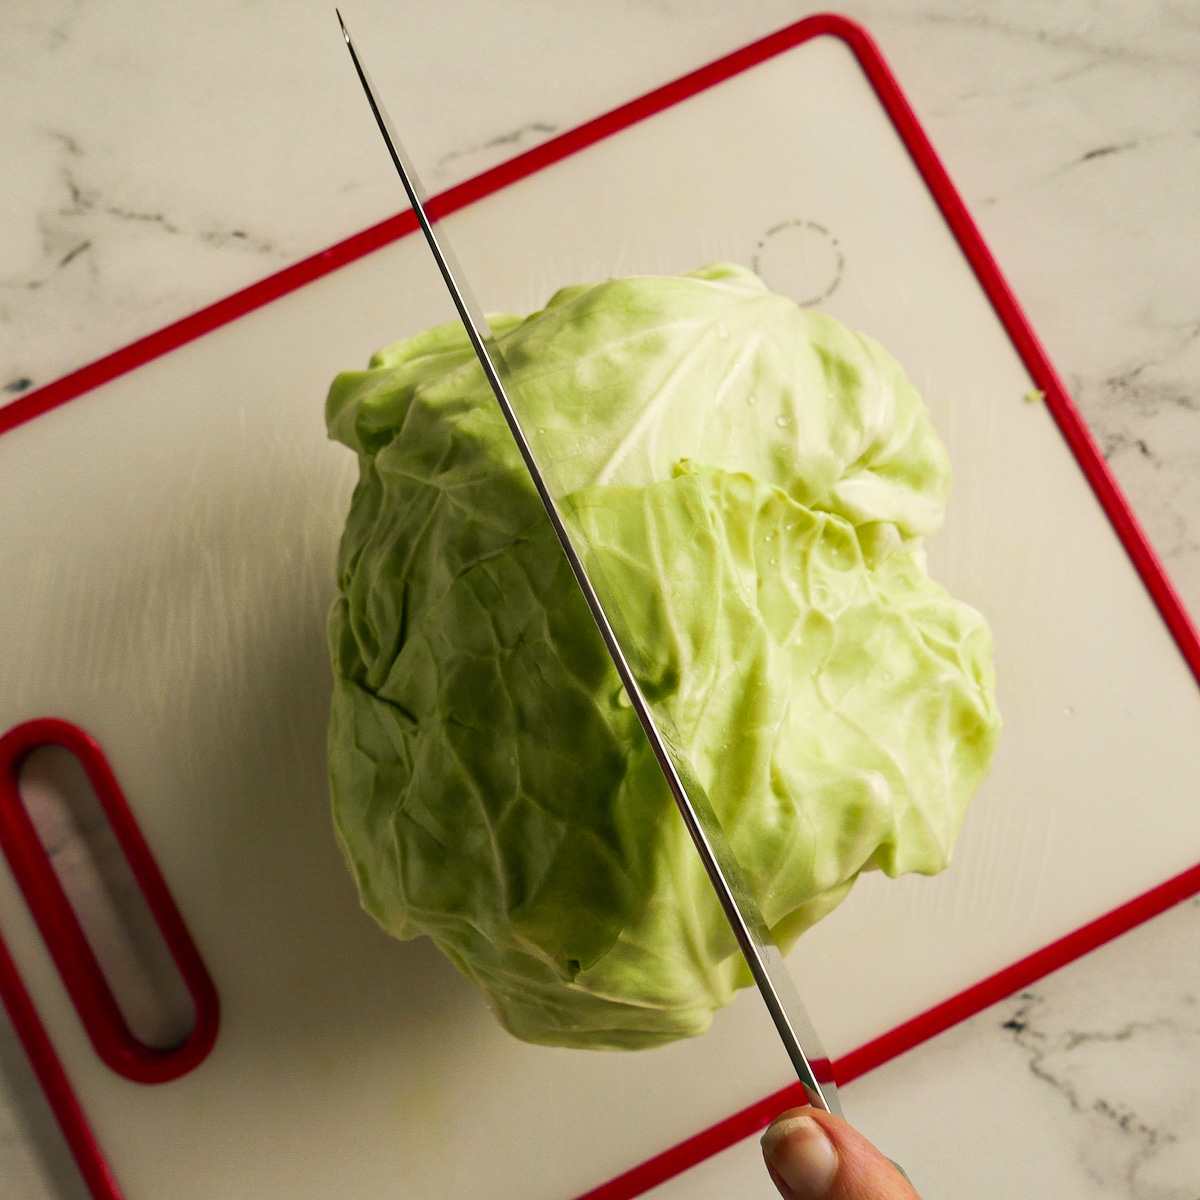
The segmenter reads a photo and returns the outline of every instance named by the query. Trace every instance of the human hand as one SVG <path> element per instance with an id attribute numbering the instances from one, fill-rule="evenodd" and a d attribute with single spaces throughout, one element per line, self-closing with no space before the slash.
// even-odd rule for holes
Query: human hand
<path id="1" fill-rule="evenodd" d="M 776 1118 L 762 1137 L 763 1156 L 769 1173 L 784 1200 L 919 1200 L 918 1195 L 895 1165 L 843 1119 L 808 1106 L 786 1111 Z"/>

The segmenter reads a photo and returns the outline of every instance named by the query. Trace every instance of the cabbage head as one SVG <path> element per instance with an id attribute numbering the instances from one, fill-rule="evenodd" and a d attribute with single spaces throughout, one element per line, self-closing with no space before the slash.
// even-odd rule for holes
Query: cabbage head
<path id="1" fill-rule="evenodd" d="M 826 315 L 800 309 L 739 267 L 715 266 L 686 276 L 626 278 L 560 290 L 541 312 L 492 322 L 522 393 L 524 415 L 565 490 L 564 514 L 587 539 L 644 655 L 645 692 L 669 714 L 778 940 L 785 946 L 836 906 L 863 871 L 936 873 L 946 866 L 969 800 L 985 775 L 998 734 L 989 632 L 982 618 L 926 576 L 919 541 L 940 524 L 949 484 L 948 460 L 920 397 L 885 350 Z M 703 1032 L 749 975 L 460 324 L 409 337 L 334 380 L 326 407 L 330 435 L 358 453 L 360 475 L 343 536 L 329 630 L 335 685 L 328 748 L 336 833 L 366 909 L 387 932 L 406 940 L 426 933 L 483 992 L 500 1021 L 520 1039 L 555 1045 L 636 1049 Z"/>

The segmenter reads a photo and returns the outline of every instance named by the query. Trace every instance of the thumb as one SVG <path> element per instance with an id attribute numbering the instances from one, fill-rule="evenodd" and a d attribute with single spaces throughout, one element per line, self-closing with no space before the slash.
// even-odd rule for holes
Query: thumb
<path id="1" fill-rule="evenodd" d="M 762 1137 L 763 1154 L 770 1175 L 785 1200 L 919 1200 L 917 1193 L 894 1165 L 848 1123 L 832 1114 L 809 1107 L 791 1109 L 777 1117 Z"/>

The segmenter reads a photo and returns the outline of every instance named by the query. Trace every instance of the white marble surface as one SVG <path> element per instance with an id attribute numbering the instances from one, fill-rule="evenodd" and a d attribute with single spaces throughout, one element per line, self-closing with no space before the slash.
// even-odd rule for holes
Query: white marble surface
<path id="1" fill-rule="evenodd" d="M 380 156 L 325 1 L 227 0 L 189 7 L 160 0 L 8 0 L 0 9 L 0 384 L 9 396 L 40 385 L 395 211 L 396 186 Z M 1193 613 L 1200 614 L 1200 4 L 1192 0 L 863 0 L 841 8 L 866 23 L 880 44 Z M 1183 905 L 871 1075 L 847 1091 L 857 1120 L 905 1162 L 929 1200 L 1042 1195 L 1057 1199 L 1198 1200 L 1200 1187 L 1200 904 Z M 439 188 L 821 6 L 772 0 L 441 0 L 437 5 L 361 0 L 343 9 L 360 39 L 373 46 L 374 73 L 414 133 L 410 148 Z M 0 1034 L 0 1200 L 80 1194 L 54 1155 L 8 1032 Z"/>

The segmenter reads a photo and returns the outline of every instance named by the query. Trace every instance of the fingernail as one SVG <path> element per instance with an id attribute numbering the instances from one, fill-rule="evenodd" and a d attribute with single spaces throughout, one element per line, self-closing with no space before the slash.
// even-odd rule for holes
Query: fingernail
<path id="1" fill-rule="evenodd" d="M 769 1126 L 761 1141 L 765 1159 L 799 1200 L 818 1200 L 827 1194 L 837 1173 L 838 1159 L 834 1147 L 817 1122 L 808 1116 L 796 1116 Z"/>

